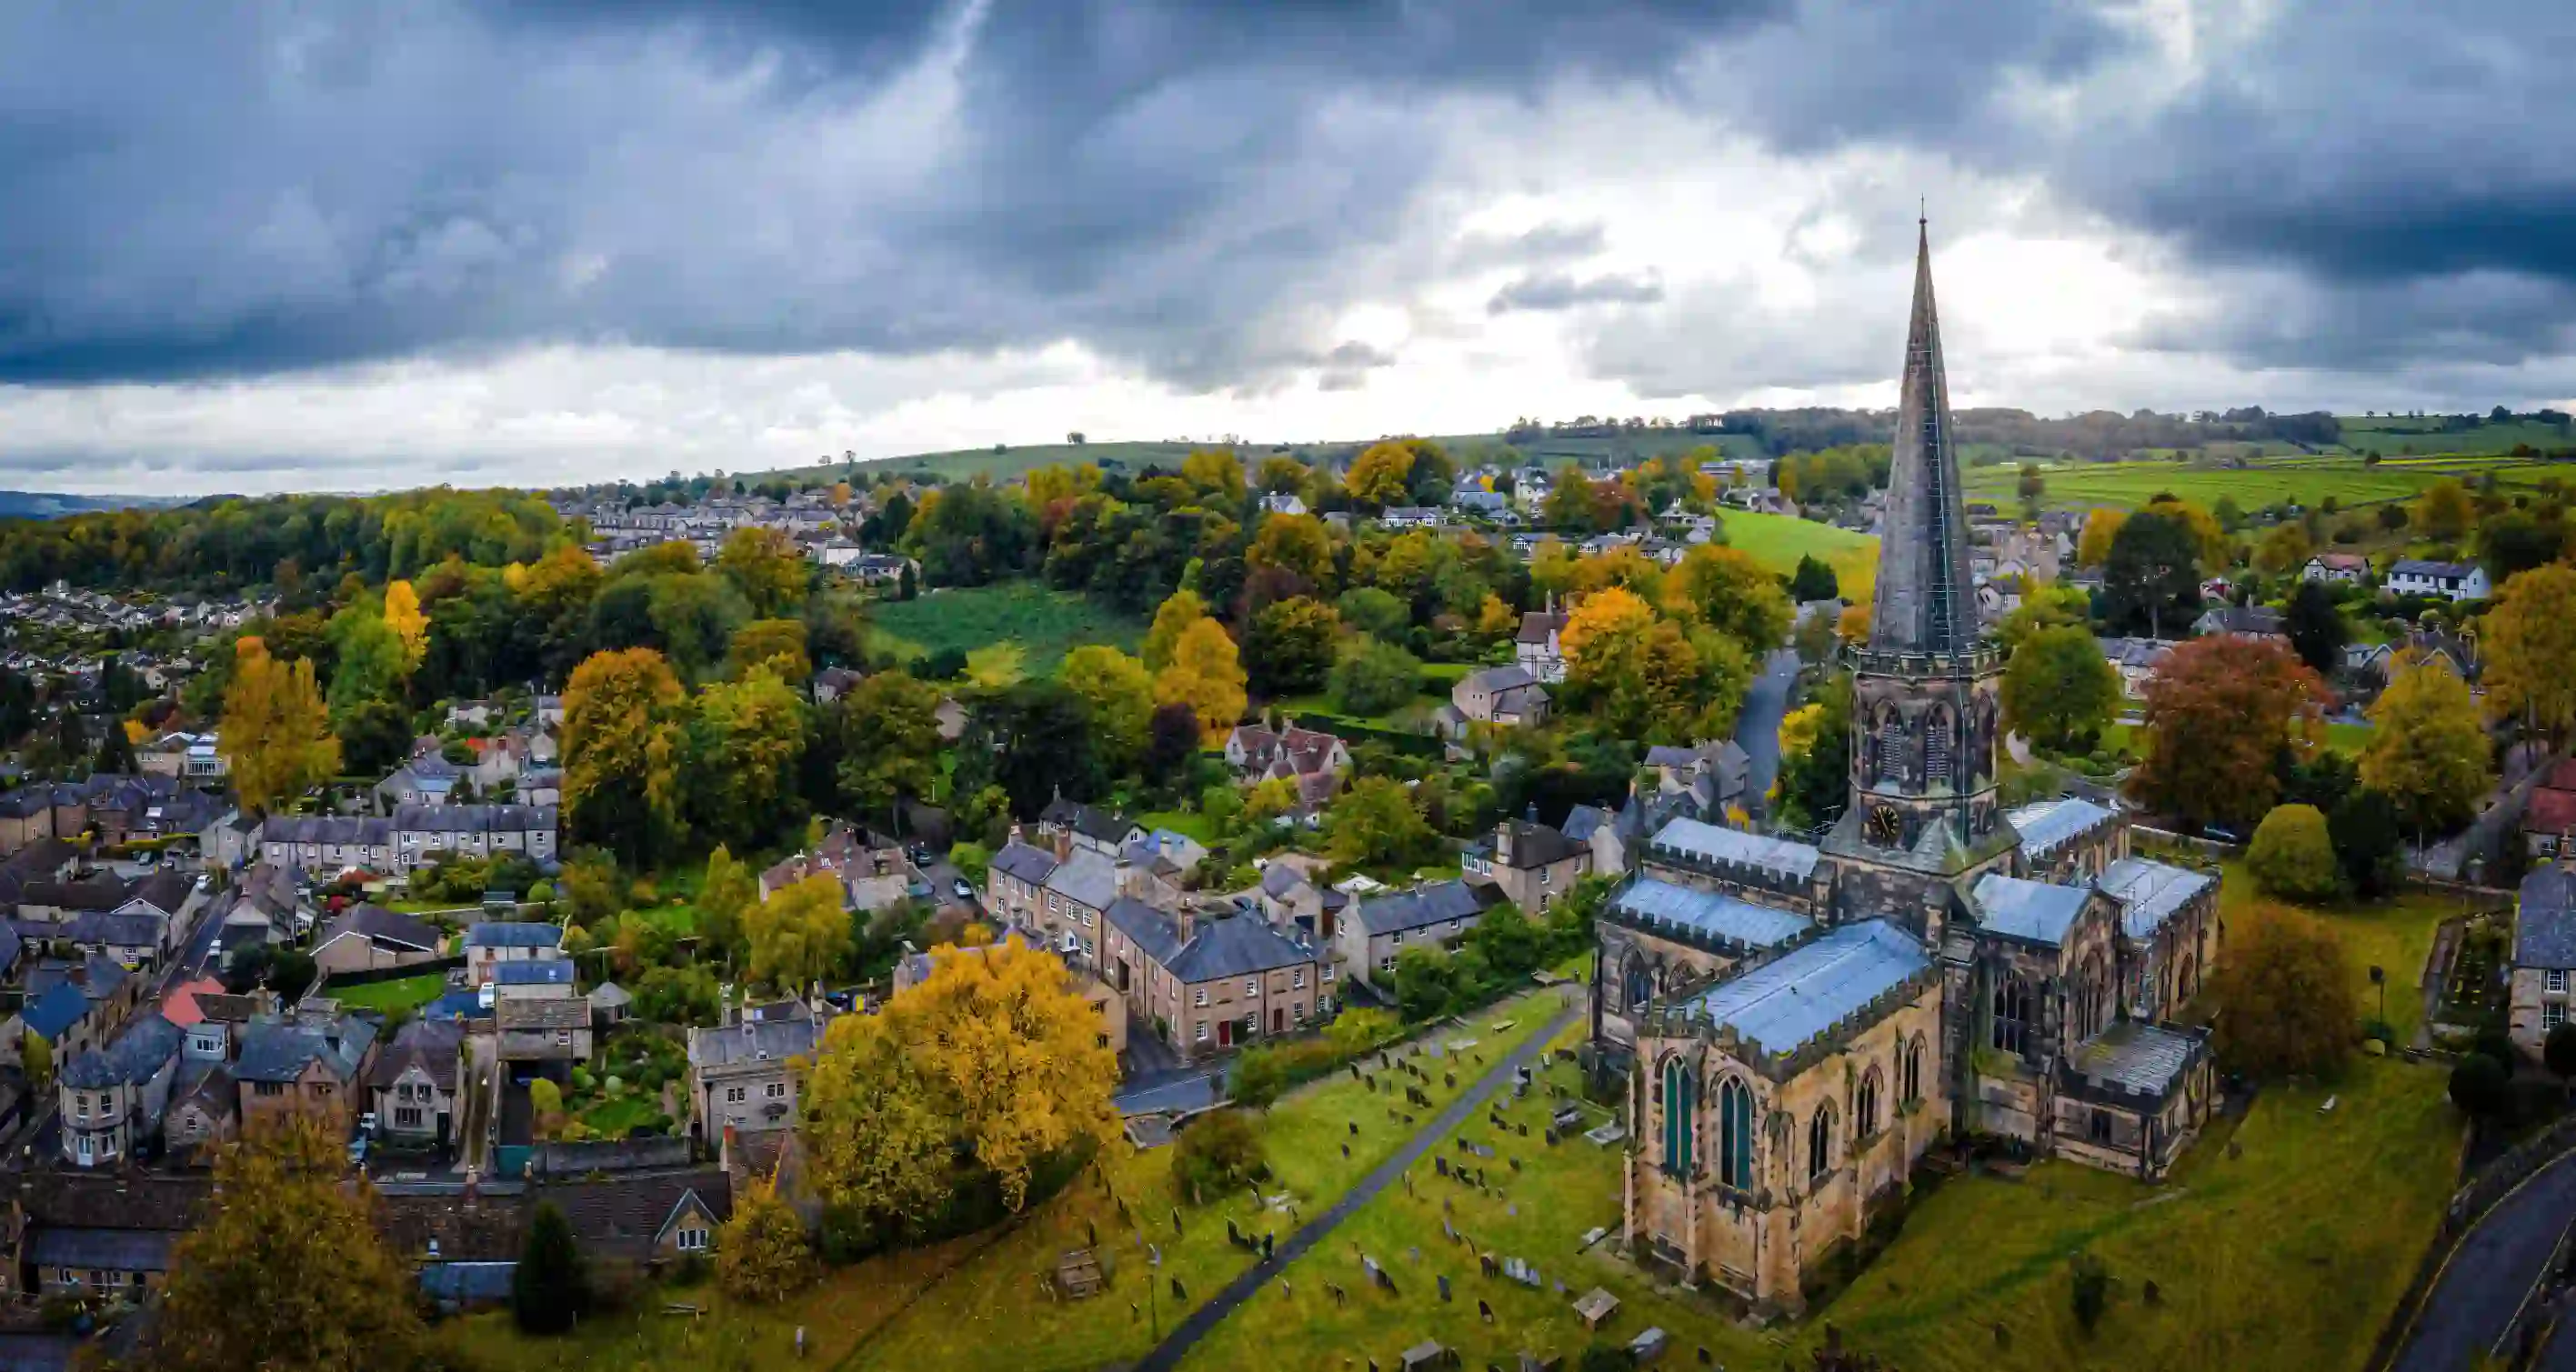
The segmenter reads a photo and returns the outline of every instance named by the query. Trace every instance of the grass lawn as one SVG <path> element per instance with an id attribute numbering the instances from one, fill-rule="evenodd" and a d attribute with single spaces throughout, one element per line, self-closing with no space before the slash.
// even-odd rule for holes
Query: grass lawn
<path id="1" fill-rule="evenodd" d="M 417 976 L 331 989 L 326 993 L 338 1000 L 343 1007 L 353 1009 L 370 1009 L 388 1013 L 398 1010 L 414 1010 L 438 998 L 447 988 L 444 972 L 431 972 Z"/>
<path id="2" fill-rule="evenodd" d="M 2445 477 L 2470 481 L 2492 471 L 2502 480 L 2537 479 L 2538 463 L 2474 456 L 2437 462 L 2387 462 L 2367 466 L 2358 456 L 2300 457 L 2261 461 L 2239 470 L 2171 459 L 2043 464 L 2044 505 L 2059 508 L 2102 506 L 2133 509 L 2144 506 L 2156 495 L 2170 493 L 2208 508 L 2227 496 L 2248 512 L 2283 500 L 2314 507 L 2331 496 L 2344 507 L 2411 498 Z M 2017 509 L 2018 463 L 1970 470 L 1965 481 L 1968 496 Z"/>
<path id="3" fill-rule="evenodd" d="M 875 605 L 870 630 L 872 647 L 905 655 L 926 655 L 950 648 L 967 652 L 1007 643 L 1021 650 L 1020 668 L 1029 676 L 1050 675 L 1071 647 L 1104 642 L 1133 652 L 1146 627 L 1143 622 L 1095 604 L 1081 595 L 1053 590 L 1031 580 L 1017 580 L 985 587 L 941 589 L 908 601 L 883 601 Z"/>
<path id="4" fill-rule="evenodd" d="M 2381 994 L 2368 982 L 2368 968 L 2375 965 L 2386 970 L 2386 1020 L 2397 1029 L 2401 1047 L 2421 1020 L 2421 979 L 2439 922 L 2464 911 L 2458 898 L 2420 891 L 2409 891 L 2379 903 L 2340 902 L 2313 910 L 2339 937 L 2356 986 L 2363 1015 L 2376 1015 Z M 2260 898 L 2241 861 L 2227 863 L 2221 895 L 2222 914 L 2233 932 L 2251 917 Z"/>
<path id="5" fill-rule="evenodd" d="M 1871 599 L 1879 540 L 1872 536 L 1801 518 L 1725 509 L 1720 516 L 1727 544 L 1746 552 L 1781 575 L 1793 574 L 1802 555 L 1814 555 L 1829 564 L 1836 574 L 1842 599 L 1864 605 Z"/>
<path id="6" fill-rule="evenodd" d="M 578 1112 L 578 1118 L 604 1139 L 624 1139 L 632 1127 L 650 1123 L 660 1113 L 656 1094 L 631 1088 L 625 1095 L 614 1098 L 603 1098 Z"/>
<path id="7" fill-rule="evenodd" d="M 1137 816 L 1136 822 L 1150 830 L 1167 829 L 1191 838 L 1203 844 L 1212 845 L 1216 842 L 1215 828 L 1205 816 L 1196 812 L 1172 810 L 1150 812 Z"/>
<path id="8" fill-rule="evenodd" d="M 1578 1253 L 1583 1232 L 1620 1223 L 1619 1155 L 1577 1139 L 1553 1148 L 1471 1125 L 1466 1136 L 1522 1161 L 1493 1198 L 1438 1178 L 1427 1162 L 1415 1170 L 1415 1194 L 1384 1194 L 1241 1310 L 1193 1353 L 1187 1368 L 1338 1367 L 1346 1355 L 1394 1366 L 1400 1350 L 1429 1337 L 1461 1349 L 1466 1367 L 1512 1363 L 1521 1348 L 1576 1357 L 1590 1338 L 1569 1310 L 1570 1297 L 1602 1285 L 1623 1300 L 1601 1337 L 1622 1342 L 1653 1325 L 1672 1334 L 1671 1366 L 1695 1366 L 1698 1346 L 1726 1367 L 1802 1366 L 1830 1320 L 1854 1347 L 1908 1369 L 2357 1367 L 2431 1233 L 2449 1191 L 2460 1131 L 2437 1071 L 2369 1060 L 2331 1087 L 2268 1091 L 2234 1132 L 2243 1154 L 2227 1159 L 2222 1122 L 2164 1188 L 2059 1161 L 2040 1164 L 2019 1181 L 1963 1176 L 1922 1200 L 1897 1242 L 1851 1288 L 1799 1325 L 1758 1334 L 1736 1326 L 1710 1301 L 1672 1288 L 1603 1249 Z M 2103 1258 L 2116 1278 L 2109 1315 L 2088 1339 L 2071 1319 L 2066 1258 L 2081 1248 Z M 1443 1239 L 1444 1198 L 1450 1222 L 1486 1251 L 1529 1259 L 1544 1274 L 1540 1290 L 1481 1276 L 1473 1254 Z M 1368 1290 L 1352 1242 L 1391 1270 L 1401 1295 Z M 1544 1090 L 1503 1112 L 1538 1133 L 1550 1105 Z M 1555 1065 L 1541 1080 L 1571 1087 L 1574 1069 Z M 1435 1276 L 1450 1277 L 1455 1303 L 1439 1302 Z M 1998 1348 L 1990 1329 L 1999 1321 L 2011 1329 L 2011 1346 Z M 1339 1307 L 1322 1290 L 1329 1280 L 1351 1293 Z M 2332 1116 L 2315 1110 L 2329 1092 L 2341 1096 Z M 2147 1280 L 2159 1284 L 2161 1305 L 2144 1304 Z M 1494 1307 L 1494 1325 L 1479 1320 L 1478 1299 Z"/>
<path id="9" fill-rule="evenodd" d="M 2373 737 L 2373 726 L 2367 724 L 2327 723 L 2325 744 L 2333 752 L 2356 758 Z"/>

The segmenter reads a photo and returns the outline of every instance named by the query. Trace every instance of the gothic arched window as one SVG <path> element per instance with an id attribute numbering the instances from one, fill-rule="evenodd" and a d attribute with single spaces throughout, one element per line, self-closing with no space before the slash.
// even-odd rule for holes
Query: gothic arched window
<path id="1" fill-rule="evenodd" d="M 1974 775 L 1979 782 L 1989 779 L 1994 775 L 1997 740 L 1997 712 L 1993 697 L 1979 697 L 1974 714 L 1975 727 L 1967 745 Z"/>
<path id="2" fill-rule="evenodd" d="M 1753 1167 L 1754 1101 L 1752 1092 L 1741 1080 L 1730 1078 L 1720 1088 L 1721 1123 L 1720 1138 L 1719 1180 L 1724 1185 L 1738 1189 L 1752 1189 L 1755 1175 Z"/>
<path id="3" fill-rule="evenodd" d="M 1653 995 L 1653 982 L 1648 964 L 1642 956 L 1632 954 L 1627 966 L 1625 981 L 1625 1006 L 1632 1013 L 1650 1000 Z"/>
<path id="4" fill-rule="evenodd" d="M 1663 1159 L 1665 1171 L 1678 1178 L 1688 1176 L 1692 1168 L 1695 1118 L 1695 1084 L 1688 1064 L 1677 1056 L 1666 1061 L 1663 1072 L 1664 1082 Z"/>
<path id="5" fill-rule="evenodd" d="M 1924 1054 L 1924 1043 L 1919 1034 L 1906 1048 L 1903 1061 L 1902 1074 L 1903 1099 L 1909 1102 L 1922 1100 L 1921 1076 Z"/>
<path id="6" fill-rule="evenodd" d="M 1833 1140 L 1832 1107 L 1828 1104 L 1819 1106 L 1810 1126 L 1808 1145 L 1808 1177 L 1811 1182 L 1820 1179 L 1832 1166 L 1832 1144 Z"/>
<path id="7" fill-rule="evenodd" d="M 1892 706 L 1885 709 L 1880 716 L 1876 731 L 1877 764 L 1874 770 L 1874 779 L 1881 782 L 1892 780 L 1907 785 L 1907 752 L 1904 726 L 1898 711 Z"/>
<path id="8" fill-rule="evenodd" d="M 1925 758 L 1924 789 L 1937 789 L 1951 785 L 1955 747 L 1956 724 L 1954 714 L 1945 707 L 1935 707 L 1927 716 L 1925 730 Z"/>
<path id="9" fill-rule="evenodd" d="M 1856 1097 L 1856 1138 L 1867 1139 L 1878 1132 L 1879 1116 L 1880 1072 L 1874 1064 L 1864 1075 Z"/>
<path id="10" fill-rule="evenodd" d="M 1993 995 L 1991 1043 L 1997 1050 L 2017 1055 L 2026 1052 L 2031 1014 L 2031 997 L 2028 985 L 2021 977 L 2006 977 L 1996 984 Z"/>

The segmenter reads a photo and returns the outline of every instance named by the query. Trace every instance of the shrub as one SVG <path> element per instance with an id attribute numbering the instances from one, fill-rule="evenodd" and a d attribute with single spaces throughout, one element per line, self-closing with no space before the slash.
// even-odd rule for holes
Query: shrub
<path id="1" fill-rule="evenodd" d="M 1235 1062 L 1229 1084 L 1229 1096 L 1237 1105 L 1254 1109 L 1267 1109 L 1288 1086 L 1289 1066 L 1281 1049 L 1262 1047 L 1246 1051 Z"/>
<path id="2" fill-rule="evenodd" d="M 2276 806 L 2258 825 L 2246 862 L 2249 870 L 2266 893 L 2293 900 L 2314 900 L 2330 896 L 2337 890 L 2341 873 L 2323 813 L 2312 805 L 2294 804 Z"/>
<path id="3" fill-rule="evenodd" d="M 801 1220 L 771 1184 L 753 1188 L 737 1206 L 731 1219 L 724 1225 L 718 1246 L 717 1264 L 720 1287 L 730 1296 L 753 1303 L 773 1303 L 801 1291 L 818 1276 Z"/>
<path id="4" fill-rule="evenodd" d="M 1238 1110 L 1222 1110 L 1200 1117 L 1184 1129 L 1174 1148 L 1173 1167 L 1175 1180 L 1181 1190 L 1197 1201 L 1231 1191 L 1268 1172 L 1262 1145 L 1246 1116 Z"/>
<path id="5" fill-rule="evenodd" d="M 2314 917 L 2283 906 L 2259 906 L 2233 921 L 2235 931 L 2214 985 L 2219 1000 L 2229 1011 L 2218 1020 L 2217 1052 L 2232 1069 L 2259 1075 L 2317 1073 L 2339 1066 L 2349 1052 L 2360 1012 L 2356 989 L 2333 930 Z"/>
<path id="6" fill-rule="evenodd" d="M 2543 1044 L 2543 1060 L 2551 1072 L 2563 1080 L 2576 1077 L 2576 1022 L 2562 1022 L 2548 1032 Z"/>
<path id="7" fill-rule="evenodd" d="M 2474 1118 L 2489 1118 L 2501 1114 L 2511 1101 L 2510 1074 L 2499 1061 L 2483 1052 L 2473 1052 L 2460 1059 L 2451 1074 L 2448 1087 L 2450 1097 L 2463 1112 Z"/>

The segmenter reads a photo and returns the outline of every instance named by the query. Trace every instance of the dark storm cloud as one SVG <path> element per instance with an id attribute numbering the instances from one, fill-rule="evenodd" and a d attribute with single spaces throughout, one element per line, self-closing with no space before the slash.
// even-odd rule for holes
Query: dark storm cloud
<path id="1" fill-rule="evenodd" d="M 1514 311 L 1558 311 L 1596 304 L 1650 304 L 1664 299 L 1664 289 L 1656 279 L 1605 275 L 1579 279 L 1562 273 L 1520 277 L 1504 285 L 1488 302 L 1487 313 L 1496 315 Z"/>

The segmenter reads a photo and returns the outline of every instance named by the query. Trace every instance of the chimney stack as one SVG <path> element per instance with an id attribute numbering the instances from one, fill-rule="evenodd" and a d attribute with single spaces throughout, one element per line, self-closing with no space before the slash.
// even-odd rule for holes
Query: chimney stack
<path id="1" fill-rule="evenodd" d="M 1185 946 L 1194 938 L 1198 916 L 1195 904 L 1184 903 L 1175 915 L 1175 920 L 1180 943 Z"/>

